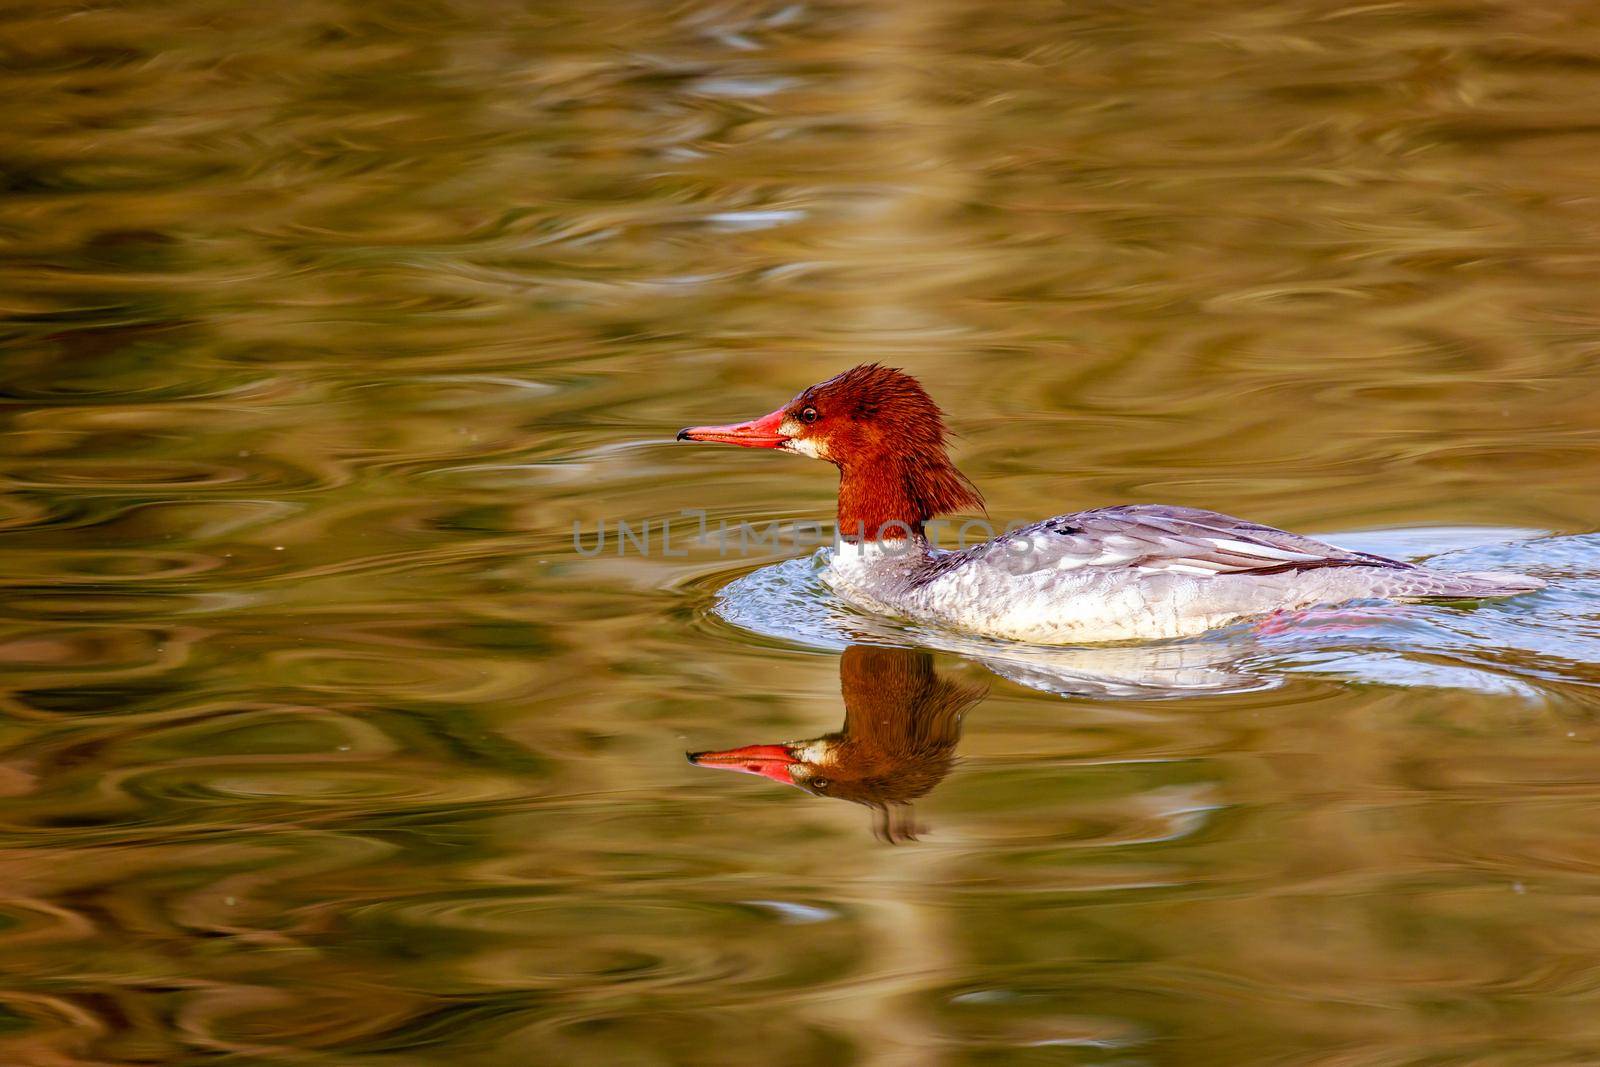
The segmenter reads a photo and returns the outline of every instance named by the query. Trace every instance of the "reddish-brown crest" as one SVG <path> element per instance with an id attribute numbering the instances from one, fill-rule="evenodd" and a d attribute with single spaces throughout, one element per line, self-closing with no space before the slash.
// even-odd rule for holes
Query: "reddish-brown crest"
<path id="1" fill-rule="evenodd" d="M 819 454 L 837 465 L 841 472 L 838 519 L 841 533 L 851 539 L 897 538 L 921 530 L 922 524 L 938 514 L 982 506 L 982 497 L 972 484 L 948 459 L 943 413 L 914 377 L 898 369 L 873 363 L 860 365 L 804 391 L 784 411 L 797 420 L 810 408 L 815 421 L 804 422 L 809 436 L 817 439 Z"/>

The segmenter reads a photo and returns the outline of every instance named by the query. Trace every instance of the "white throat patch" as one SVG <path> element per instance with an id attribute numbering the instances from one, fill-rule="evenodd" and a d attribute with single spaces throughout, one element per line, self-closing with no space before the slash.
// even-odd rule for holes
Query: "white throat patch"
<path id="1" fill-rule="evenodd" d="M 789 438 L 784 450 L 812 458 L 825 460 L 829 458 L 825 447 L 820 440 L 813 438 L 804 438 L 799 436 L 805 429 L 804 425 L 792 418 L 786 418 L 779 426 L 778 431 Z"/>

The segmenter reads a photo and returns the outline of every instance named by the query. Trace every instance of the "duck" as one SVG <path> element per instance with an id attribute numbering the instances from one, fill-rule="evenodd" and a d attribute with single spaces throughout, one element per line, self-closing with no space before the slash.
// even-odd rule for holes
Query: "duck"
<path id="1" fill-rule="evenodd" d="M 820 576 L 833 593 L 860 610 L 944 629 L 1034 645 L 1074 645 L 1189 637 L 1251 618 L 1367 599 L 1400 603 L 1505 597 L 1539 590 L 1545 583 L 1531 576 L 1496 572 L 1451 572 L 1334 545 L 1210 510 L 1162 504 L 1124 504 L 1062 514 L 1012 529 L 974 546 L 945 550 L 930 541 L 929 526 L 939 515 L 983 508 L 983 496 L 950 459 L 944 413 L 915 377 L 898 368 L 867 362 L 810 387 L 767 415 L 741 423 L 687 427 L 676 440 L 768 449 L 824 461 L 839 471 L 836 542 Z"/>
<path id="2" fill-rule="evenodd" d="M 988 687 L 945 677 L 936 671 L 932 655 L 922 650 L 857 644 L 845 648 L 839 663 L 841 696 L 846 710 L 840 730 L 811 739 L 685 753 L 691 765 L 752 774 L 819 796 L 854 802 L 872 809 L 875 836 L 892 844 L 914 839 L 924 830 L 911 816 L 911 802 L 926 795 L 952 771 L 965 713 L 988 694 Z"/>

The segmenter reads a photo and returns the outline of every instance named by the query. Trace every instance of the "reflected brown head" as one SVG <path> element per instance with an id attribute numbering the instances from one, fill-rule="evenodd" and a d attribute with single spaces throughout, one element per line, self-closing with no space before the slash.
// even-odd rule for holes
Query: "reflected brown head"
<path id="1" fill-rule="evenodd" d="M 963 713 L 984 696 L 987 689 L 942 678 L 934 670 L 932 657 L 926 652 L 854 645 L 843 653 L 840 664 L 841 686 L 846 712 L 842 730 L 815 739 L 688 754 L 694 764 L 758 774 L 820 795 L 853 801 L 876 809 L 878 833 L 892 841 L 916 836 L 903 807 L 932 789 L 953 769 Z"/>
<path id="2" fill-rule="evenodd" d="M 677 439 L 778 449 L 829 461 L 840 469 L 838 520 L 841 533 L 850 539 L 897 539 L 919 532 L 926 521 L 941 513 L 982 507 L 982 498 L 974 486 L 949 460 L 943 413 L 914 377 L 898 369 L 870 362 L 808 388 L 778 410 L 747 423 L 686 428 Z"/>

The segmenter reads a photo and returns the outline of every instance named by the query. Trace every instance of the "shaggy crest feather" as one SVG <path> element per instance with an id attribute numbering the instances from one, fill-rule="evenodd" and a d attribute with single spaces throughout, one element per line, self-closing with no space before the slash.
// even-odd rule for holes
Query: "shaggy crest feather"
<path id="1" fill-rule="evenodd" d="M 806 390 L 790 406 L 796 412 L 813 407 L 819 414 L 817 427 L 826 442 L 826 456 L 841 469 L 838 524 L 844 537 L 860 539 L 894 538 L 920 532 L 922 525 L 937 514 L 984 507 L 980 491 L 949 461 L 943 413 L 915 378 L 899 369 L 867 362 Z"/>

